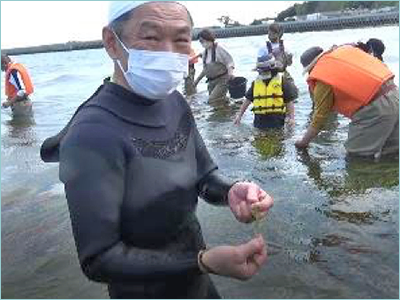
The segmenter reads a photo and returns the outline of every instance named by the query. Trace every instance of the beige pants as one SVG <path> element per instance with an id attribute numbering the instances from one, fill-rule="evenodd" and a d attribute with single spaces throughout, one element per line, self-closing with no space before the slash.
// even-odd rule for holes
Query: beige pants
<path id="1" fill-rule="evenodd" d="M 18 102 L 14 103 L 11 107 L 12 113 L 14 117 L 22 117 L 31 116 L 33 113 L 32 107 L 32 103 L 30 99 L 28 97 L 28 99 Z"/>
<path id="2" fill-rule="evenodd" d="M 220 77 L 216 79 L 209 81 L 208 85 L 209 99 L 209 103 L 211 104 L 223 102 L 227 102 L 228 100 L 227 96 L 228 88 L 229 75 L 227 74 L 225 75 Z"/>
<path id="3" fill-rule="evenodd" d="M 390 91 L 374 100 L 367 106 L 362 108 L 355 113 L 349 126 L 348 139 L 345 145 L 346 149 L 349 154 L 364 156 L 371 156 L 380 157 L 381 155 L 398 153 L 399 149 L 399 93 L 398 88 Z"/>

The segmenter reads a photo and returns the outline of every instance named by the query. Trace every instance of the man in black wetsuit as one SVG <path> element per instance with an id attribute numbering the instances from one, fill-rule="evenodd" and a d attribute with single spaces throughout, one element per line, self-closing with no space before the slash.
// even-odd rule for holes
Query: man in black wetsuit
<path id="1" fill-rule="evenodd" d="M 220 298 L 210 279 L 208 272 L 243 280 L 251 278 L 265 262 L 267 257 L 265 243 L 261 236 L 257 236 L 245 244 L 237 246 L 222 246 L 206 249 L 200 226 L 195 213 L 199 196 L 211 204 L 228 205 L 238 221 L 248 223 L 253 220 L 252 209 L 258 209 L 262 218 L 272 206 L 273 199 L 255 184 L 248 182 L 229 183 L 220 176 L 197 129 L 189 106 L 176 88 L 186 75 L 190 50 L 192 23 L 190 15 L 184 6 L 175 2 L 111 2 L 109 16 L 109 25 L 103 29 L 103 44 L 115 67 L 111 80 L 105 82 L 88 101 L 82 104 L 66 127 L 57 135 L 45 141 L 41 149 L 42 159 L 47 162 L 60 162 L 60 180 L 64 183 L 78 255 L 82 270 L 89 279 L 108 284 L 110 298 Z"/>

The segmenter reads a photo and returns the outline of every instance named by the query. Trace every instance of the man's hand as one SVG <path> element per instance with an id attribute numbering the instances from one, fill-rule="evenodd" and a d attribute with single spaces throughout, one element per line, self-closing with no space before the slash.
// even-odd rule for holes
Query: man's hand
<path id="1" fill-rule="evenodd" d="M 292 127 L 296 125 L 296 122 L 294 118 L 287 118 L 287 121 L 286 121 L 288 125 Z"/>
<path id="2" fill-rule="evenodd" d="M 11 102 L 7 100 L 5 101 L 3 101 L 1 106 L 3 107 L 1 108 L 7 108 L 11 106 Z"/>
<path id="3" fill-rule="evenodd" d="M 198 264 L 202 270 L 202 264 L 204 265 L 214 273 L 218 275 L 230 277 L 242 280 L 247 280 L 257 273 L 261 267 L 267 260 L 267 254 L 265 242 L 261 235 L 248 242 L 248 243 L 236 246 L 220 246 L 212 248 L 206 251 L 202 256 L 201 262 Z"/>
<path id="4" fill-rule="evenodd" d="M 241 121 L 241 116 L 238 115 L 238 117 L 237 115 L 234 121 L 234 125 L 238 125 L 236 126 L 240 125 Z"/>
<path id="5" fill-rule="evenodd" d="M 300 149 L 304 149 L 308 147 L 309 144 L 302 139 L 300 140 L 299 140 L 295 142 L 295 146 Z"/>
<path id="6" fill-rule="evenodd" d="M 296 141 L 295 146 L 300 149 L 304 149 L 307 148 L 311 141 L 318 135 L 319 131 L 311 126 L 309 126 L 306 132 L 301 140 Z"/>
<path id="7" fill-rule="evenodd" d="M 228 194 L 228 200 L 230 208 L 237 220 L 244 223 L 248 223 L 254 220 L 252 214 L 252 210 L 257 209 L 259 213 L 259 217 L 263 219 L 269 210 L 273 205 L 273 198 L 270 196 L 255 183 L 247 182 L 238 182 L 232 186 Z"/>
<path id="8" fill-rule="evenodd" d="M 293 63 L 293 55 L 290 53 L 285 53 L 286 55 L 285 54 L 286 58 L 286 62 L 287 66 L 291 66 Z"/>

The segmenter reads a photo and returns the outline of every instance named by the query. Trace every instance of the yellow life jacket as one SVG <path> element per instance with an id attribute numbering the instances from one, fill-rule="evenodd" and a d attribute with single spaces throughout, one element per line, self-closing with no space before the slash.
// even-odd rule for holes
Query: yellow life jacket
<path id="1" fill-rule="evenodd" d="M 258 79 L 254 82 L 253 99 L 253 106 L 252 111 L 256 114 L 260 114 L 264 115 L 271 114 L 286 114 L 286 105 L 284 101 L 283 94 L 282 79 L 283 75 L 280 73 L 273 78 L 272 78 L 267 86 L 263 80 Z"/>

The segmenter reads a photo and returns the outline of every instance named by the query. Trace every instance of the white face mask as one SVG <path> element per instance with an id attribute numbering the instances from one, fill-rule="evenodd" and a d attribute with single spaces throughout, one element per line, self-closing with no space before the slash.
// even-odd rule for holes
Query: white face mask
<path id="1" fill-rule="evenodd" d="M 120 43 L 128 54 L 128 68 L 125 72 L 119 59 L 117 62 L 122 71 L 127 82 L 134 92 L 148 99 L 156 100 L 160 100 L 164 99 L 174 92 L 182 81 L 187 76 L 189 56 L 184 54 L 180 54 L 171 52 L 164 52 L 130 49 L 125 46 L 115 33 L 115 35 Z"/>
<path id="2" fill-rule="evenodd" d="M 212 42 L 205 41 L 201 41 L 200 44 L 204 47 L 202 48 L 208 49 L 212 48 L 213 44 Z"/>
<path id="3" fill-rule="evenodd" d="M 257 78 L 257 79 L 262 80 L 267 80 L 272 78 L 272 76 L 271 72 L 264 72 L 260 74 L 259 74 Z"/>

